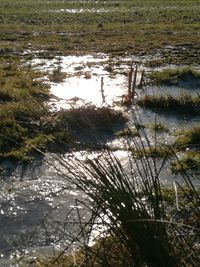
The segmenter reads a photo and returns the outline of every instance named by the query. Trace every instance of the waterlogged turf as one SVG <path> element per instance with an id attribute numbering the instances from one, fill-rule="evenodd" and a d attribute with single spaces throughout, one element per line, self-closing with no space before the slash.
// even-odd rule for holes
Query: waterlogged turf
<path id="1" fill-rule="evenodd" d="M 0 7 L 0 28 L 1 36 L 0 38 L 1 56 L 8 58 L 12 57 L 32 57 L 36 52 L 49 57 L 60 54 L 64 55 L 78 53 L 104 52 L 116 55 L 130 54 L 134 55 L 139 54 L 141 55 L 158 52 L 162 55 L 164 63 L 175 63 L 192 64 L 199 63 L 200 38 L 198 38 L 200 31 L 200 2 L 194 0 L 189 1 L 185 0 L 181 1 L 105 1 L 38 1 L 30 0 L 26 1 L 6 0 L 2 0 Z"/>

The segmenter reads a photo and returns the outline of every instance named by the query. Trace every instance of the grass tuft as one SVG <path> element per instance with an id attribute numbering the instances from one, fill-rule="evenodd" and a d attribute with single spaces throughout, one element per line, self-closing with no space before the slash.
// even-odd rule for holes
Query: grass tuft
<path id="1" fill-rule="evenodd" d="M 192 81 L 190 80 L 199 81 L 200 84 L 200 72 L 192 69 L 190 68 L 182 68 L 180 69 L 167 69 L 160 71 L 156 71 L 149 74 L 148 76 L 153 84 L 160 85 L 164 85 L 162 84 L 169 85 L 179 85 L 181 81 L 190 82 Z"/>
<path id="2" fill-rule="evenodd" d="M 177 137 L 176 142 L 175 142 L 177 146 L 182 146 L 184 147 L 189 146 L 193 146 L 198 148 L 199 150 L 200 146 L 200 126 L 195 126 L 191 128 L 184 131 Z"/>
<path id="3" fill-rule="evenodd" d="M 153 110 L 156 110 L 163 113 L 178 113 L 182 112 L 185 114 L 195 115 L 199 115 L 200 113 L 200 97 L 198 96 L 193 96 L 187 93 L 183 93 L 176 97 L 175 96 L 169 95 L 161 95 L 155 96 L 151 95 L 147 95 L 142 99 L 137 100 L 137 104 L 143 107 L 149 108 Z"/>
<path id="4" fill-rule="evenodd" d="M 191 171 L 195 173 L 195 172 L 199 173 L 198 172 L 200 169 L 200 152 L 191 151 L 184 153 L 184 155 L 179 159 L 172 162 L 171 163 L 171 169 L 173 173 L 178 174 L 184 171 Z"/>

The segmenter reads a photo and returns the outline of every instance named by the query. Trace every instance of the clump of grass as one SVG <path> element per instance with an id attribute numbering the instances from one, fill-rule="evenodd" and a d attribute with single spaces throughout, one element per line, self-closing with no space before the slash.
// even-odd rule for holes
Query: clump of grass
<path id="1" fill-rule="evenodd" d="M 20 144 L 23 140 L 24 136 L 25 135 L 27 131 L 22 127 L 21 127 L 19 123 L 18 123 L 14 120 L 7 118 L 9 119 L 3 120 L 1 120 L 0 125 L 0 149 L 1 153 L 7 151 L 9 147 L 15 148 L 19 147 L 19 142 Z"/>
<path id="2" fill-rule="evenodd" d="M 10 94 L 9 91 L 10 90 L 4 89 L 1 88 L 0 91 L 0 101 L 2 102 L 6 101 L 10 101 L 12 99 Z"/>
<path id="3" fill-rule="evenodd" d="M 151 158 L 167 158 L 174 155 L 174 152 L 169 148 L 171 147 L 163 146 L 159 146 L 157 145 L 156 147 L 154 146 L 146 148 L 136 149 L 131 149 L 131 151 L 134 155 L 135 157 L 140 158 L 144 157 L 146 158 L 150 157 Z"/>
<path id="4" fill-rule="evenodd" d="M 175 113 L 180 112 L 184 112 L 184 114 L 192 114 L 196 115 L 200 114 L 200 97 L 198 96 L 193 96 L 187 93 L 183 93 L 176 97 L 171 95 L 157 95 L 159 96 L 151 95 L 146 95 L 143 99 L 139 99 L 137 102 L 138 105 L 155 110 L 157 110 L 161 112 L 171 112 Z"/>
<path id="5" fill-rule="evenodd" d="M 145 62 L 144 66 L 145 64 L 145 67 L 151 67 L 152 68 L 161 66 L 165 64 L 164 60 L 162 59 L 156 59 L 149 61 Z"/>
<path id="6" fill-rule="evenodd" d="M 180 135 L 177 137 L 175 142 L 177 146 L 183 146 L 181 147 L 192 146 L 196 146 L 198 149 L 200 145 L 200 126 L 195 126 L 191 128 L 186 130 L 182 131 Z"/>
<path id="7" fill-rule="evenodd" d="M 30 98 L 34 98 L 38 100 L 39 101 L 43 100 L 47 100 L 49 97 L 48 86 L 41 82 L 42 81 L 37 80 L 37 78 L 41 77 L 41 73 L 33 71 L 28 68 L 23 68 L 14 64 L 13 65 L 13 66 L 0 67 L 1 79 L 0 96 L 0 100 L 3 102 L 9 101 L 30 100 Z"/>
<path id="8" fill-rule="evenodd" d="M 104 70 L 108 72 L 112 72 L 113 70 L 113 66 L 110 64 L 109 64 L 105 66 L 104 69 Z"/>
<path id="9" fill-rule="evenodd" d="M 196 172 L 196 171 L 200 170 L 200 152 L 191 151 L 184 153 L 184 155 L 179 159 L 172 162 L 171 163 L 171 168 L 172 172 L 176 174 L 180 173 L 184 171 L 192 171 Z"/>
<path id="10" fill-rule="evenodd" d="M 178 85 L 182 80 L 187 81 L 187 80 L 190 81 L 191 79 L 198 80 L 200 81 L 200 72 L 192 69 L 190 68 L 183 68 L 181 69 L 167 69 L 160 71 L 156 71 L 149 74 L 148 76 L 153 84 L 160 85 L 164 84 L 171 85 Z"/>
<path id="11" fill-rule="evenodd" d="M 59 124 L 58 127 L 61 127 L 67 124 L 68 129 L 74 132 L 80 133 L 80 131 L 84 132 L 84 131 L 88 132 L 89 131 L 94 131 L 94 133 L 101 132 L 106 132 L 110 133 L 114 131 L 114 129 L 117 125 L 119 126 L 127 121 L 127 118 L 120 112 L 114 110 L 108 107 L 96 107 L 92 105 L 90 106 L 86 105 L 79 108 L 73 108 L 69 110 L 62 110 L 58 115 L 58 120 Z"/>
<path id="12" fill-rule="evenodd" d="M 155 123 L 148 124 L 148 128 L 149 128 L 154 131 L 157 132 L 166 132 L 170 130 L 162 123 L 160 122 L 153 122 Z"/>
<path id="13" fill-rule="evenodd" d="M 128 128 L 125 129 L 121 131 L 119 131 L 114 135 L 117 137 L 125 137 L 128 138 L 126 137 L 130 138 L 133 137 L 138 136 L 138 131 L 137 130 L 133 131 L 135 130 L 131 130 Z"/>
<path id="14" fill-rule="evenodd" d="M 62 71 L 60 66 L 57 67 L 57 68 L 53 70 L 53 71 L 49 76 L 50 81 L 54 82 L 55 83 L 59 83 L 63 82 L 67 75 L 66 72 L 62 72 Z"/>

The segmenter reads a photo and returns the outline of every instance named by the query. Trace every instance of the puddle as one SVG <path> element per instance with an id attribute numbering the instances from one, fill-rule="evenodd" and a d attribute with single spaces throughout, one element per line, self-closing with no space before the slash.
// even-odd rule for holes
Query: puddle
<path id="1" fill-rule="evenodd" d="M 47 70 L 51 72 L 56 68 L 60 66 L 62 72 L 66 73 L 66 78 L 63 82 L 59 83 L 51 83 L 51 93 L 62 100 L 61 103 L 57 102 L 58 106 L 61 107 L 67 108 L 69 103 L 65 105 L 63 100 L 68 100 L 72 99 L 76 100 L 71 104 L 77 104 L 77 100 L 84 102 L 90 102 L 98 106 L 102 104 L 102 92 L 101 94 L 102 79 L 103 77 L 103 89 L 105 97 L 106 104 L 112 105 L 114 100 L 117 100 L 122 94 L 126 93 L 127 89 L 127 77 L 123 74 L 117 74 L 116 72 L 121 72 L 127 71 L 127 66 L 116 66 L 114 62 L 110 62 L 108 56 L 104 54 L 99 54 L 94 57 L 90 55 L 82 56 L 71 56 L 58 58 L 51 61 L 36 59 L 30 62 L 31 65 L 41 70 Z M 112 72 L 109 72 L 106 70 L 111 64 Z"/>
<path id="2" fill-rule="evenodd" d="M 26 166 L 14 166 L 8 162 L 3 166 L 6 172 L 1 172 L 0 187 L 1 185 L 0 200 L 0 258 L 0 265 L 9 266 L 5 258 L 14 252 L 26 250 L 31 251 L 38 251 L 46 256 L 52 253 L 52 246 L 61 249 L 71 244 L 72 237 L 80 231 L 80 225 L 75 223 L 78 211 L 84 220 L 88 219 L 90 215 L 87 208 L 83 204 L 86 196 L 77 189 L 66 177 L 67 171 L 54 154 L 47 154 L 44 160 L 32 163 Z M 58 57 L 51 60 L 35 58 L 29 62 L 34 68 L 51 73 L 60 66 L 61 71 L 66 73 L 66 78 L 60 83 L 50 83 L 51 91 L 59 100 L 52 100 L 51 103 L 57 108 L 68 108 L 78 106 L 88 102 L 97 105 L 102 105 L 101 84 L 101 79 L 103 76 L 103 88 L 107 105 L 113 105 L 113 101 L 119 100 L 121 95 L 127 93 L 127 74 L 132 59 L 119 57 L 110 59 L 108 55 L 104 54 L 94 55 Z M 156 121 L 164 123 L 172 131 L 199 123 L 200 119 L 199 116 L 191 119 L 187 118 L 156 114 Z M 123 139 L 116 139 L 109 144 L 114 150 L 114 154 L 119 160 L 128 172 L 130 169 L 129 160 L 127 152 L 123 145 L 124 141 Z M 141 91 L 137 91 L 139 96 L 146 93 L 150 94 L 167 93 L 179 94 L 185 90 L 189 90 L 178 87 L 154 87 L 150 86 Z M 155 121 L 155 114 L 149 110 L 137 108 L 136 112 L 143 124 L 148 124 Z M 161 174 L 161 179 L 163 183 L 171 184 L 174 179 L 181 180 L 179 176 L 173 176 L 170 171 L 170 166 L 168 162 Z M 163 133 L 157 136 L 157 141 L 169 144 L 173 140 L 171 136 Z M 134 62 L 140 62 L 139 71 L 141 71 L 145 62 L 145 57 L 134 58 Z M 156 137 L 147 129 L 147 133 L 150 141 L 153 145 Z M 85 156 L 85 151 L 74 153 L 80 160 L 84 160 Z M 133 116 L 132 111 L 127 111 L 128 116 L 130 116 L 130 127 L 132 127 Z M 99 152 L 90 153 L 90 157 L 99 157 Z M 196 186 L 199 186 L 199 180 L 194 177 L 193 181 Z M 62 155 L 62 159 L 69 160 L 69 154 Z M 162 164 L 161 160 L 157 159 L 157 165 Z M 49 83 L 48 76 L 45 80 Z M 113 71 L 107 71 L 110 67 Z M 100 230 L 96 229 L 99 235 Z M 147 71 L 151 70 L 146 68 Z"/>
<path id="3" fill-rule="evenodd" d="M 111 9 L 110 11 L 107 7 L 106 9 L 104 8 L 96 9 L 98 8 L 81 8 L 79 9 L 66 9 L 54 10 L 51 12 L 56 12 L 61 13 L 59 12 L 70 13 L 74 14 L 85 13 L 107 13 L 111 11 Z"/>
<path id="4" fill-rule="evenodd" d="M 51 60 L 36 58 L 30 61 L 29 64 L 35 68 L 45 72 L 51 73 L 55 70 L 59 68 L 61 72 L 65 74 L 66 78 L 60 83 L 54 82 L 50 82 L 50 92 L 61 100 L 52 103 L 58 107 L 69 108 L 73 105 L 77 106 L 84 103 L 89 102 L 98 106 L 102 105 L 102 94 L 101 90 L 102 86 L 102 77 L 103 79 L 103 90 L 106 104 L 112 106 L 114 101 L 120 101 L 123 94 L 127 94 L 128 81 L 127 74 L 130 68 L 131 62 L 139 63 L 138 68 L 137 85 L 139 82 L 141 73 L 143 69 L 148 72 L 150 68 L 144 68 L 145 60 L 145 57 L 125 57 L 109 58 L 109 56 L 105 54 L 95 54 L 97 55 L 74 56 L 58 57 Z M 71 103 L 68 101 L 71 100 Z"/>

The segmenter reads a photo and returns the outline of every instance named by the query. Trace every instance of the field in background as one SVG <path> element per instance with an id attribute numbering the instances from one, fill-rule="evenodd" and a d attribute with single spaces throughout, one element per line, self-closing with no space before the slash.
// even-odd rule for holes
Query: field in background
<path id="1" fill-rule="evenodd" d="M 8 60 L 20 57 L 27 58 L 32 57 L 34 53 L 39 53 L 47 57 L 52 57 L 59 54 L 102 52 L 110 53 L 114 55 L 132 54 L 146 55 L 144 54 L 159 52 L 163 57 L 165 63 L 175 63 L 192 64 L 199 63 L 200 47 L 200 38 L 198 38 L 200 31 L 200 2 L 193 0 L 189 1 L 185 0 L 179 1 L 150 1 L 146 0 L 142 1 L 54 1 L 39 1 L 29 0 L 25 1 L 15 0 L 2 0 L 0 7 L 0 46 L 1 60 L 5 58 Z"/>

